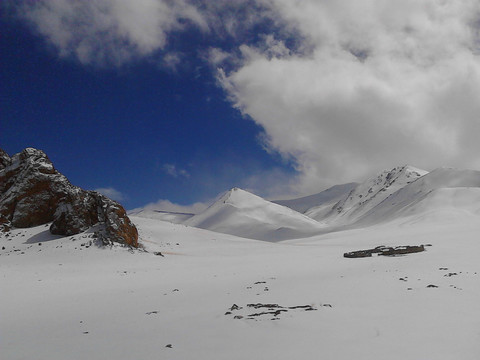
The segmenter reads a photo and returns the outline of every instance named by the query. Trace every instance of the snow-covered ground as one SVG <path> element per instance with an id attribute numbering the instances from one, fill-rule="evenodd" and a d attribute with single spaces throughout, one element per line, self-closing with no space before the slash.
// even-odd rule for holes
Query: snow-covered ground
<path id="1" fill-rule="evenodd" d="M 381 359 L 478 360 L 480 356 L 480 222 L 477 212 L 459 209 L 453 204 L 418 220 L 414 215 L 371 227 L 338 232 L 276 243 L 247 239 L 147 218 L 133 217 L 146 251 L 131 251 L 123 247 L 99 248 L 92 244 L 89 233 L 63 238 L 50 235 L 46 226 L 13 230 L 8 237 L 0 236 L 0 252 L 0 358 L 5 360 L 28 359 L 42 360 L 71 359 L 196 359 L 321 359 L 344 360 Z M 343 258 L 344 252 L 384 245 L 413 245 L 430 244 L 425 252 L 396 257 Z M 270 307 L 251 306 L 247 304 L 271 304 Z"/>

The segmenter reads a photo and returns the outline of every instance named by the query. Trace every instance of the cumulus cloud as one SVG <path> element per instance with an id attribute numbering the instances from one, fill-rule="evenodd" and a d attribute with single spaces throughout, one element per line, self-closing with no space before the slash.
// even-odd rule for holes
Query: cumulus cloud
<path id="1" fill-rule="evenodd" d="M 124 201 L 126 197 L 125 196 L 124 194 L 117 190 L 112 187 L 109 187 L 105 188 L 98 188 L 94 190 L 108 197 L 109 198 L 119 202 Z"/>
<path id="2" fill-rule="evenodd" d="M 269 4 L 287 24 L 302 35 L 302 52 L 287 51 L 287 45 L 272 35 L 267 37 L 262 46 L 244 44 L 241 49 L 242 65 L 229 72 L 219 69 L 219 80 L 237 107 L 266 130 L 266 147 L 296 159 L 299 176 L 296 188 L 303 193 L 315 191 L 322 185 L 351 181 L 367 176 L 373 171 L 405 163 L 427 168 L 445 165 L 480 168 L 480 143 L 475 138 L 480 126 L 480 105 L 475 99 L 480 97 L 480 68 L 478 23 L 480 8 L 478 1 L 364 1 L 344 0 L 295 2 L 286 0 L 278 0 Z"/>
<path id="3" fill-rule="evenodd" d="M 10 11 L 14 9 L 19 17 L 28 21 L 34 30 L 45 38 L 49 44 L 55 48 L 61 57 L 74 58 L 84 64 L 106 66 L 118 66 L 150 56 L 160 57 L 165 67 L 175 69 L 180 60 L 177 51 L 169 47 L 169 37 L 192 29 L 221 39 L 238 37 L 244 35 L 257 23 L 264 21 L 268 7 L 256 0 L 219 0 L 215 1 L 203 0 L 106 0 L 77 1 L 64 0 L 5 0 L 1 3 Z"/>
<path id="4" fill-rule="evenodd" d="M 193 6 L 186 0 L 134 0 L 105 0 L 83 1 L 57 0 L 40 0 L 38 1 L 21 1 L 17 3 L 20 16 L 28 20 L 43 37 L 58 50 L 59 55 L 63 57 L 74 57 L 84 64 L 107 65 L 120 65 L 152 54 L 165 48 L 168 42 L 168 33 L 175 31 L 181 31 L 191 25 L 203 31 L 208 31 L 208 25 L 197 7 Z"/>
<path id="5" fill-rule="evenodd" d="M 406 163 L 429 169 L 442 165 L 480 169 L 480 143 L 477 139 L 480 128 L 480 3 L 476 0 L 391 0 L 322 0 L 242 0 L 195 1 L 191 0 L 102 0 L 73 2 L 68 0 L 20 1 L 23 16 L 56 48 L 61 56 L 72 56 L 87 64 L 121 64 L 166 50 L 171 33 L 197 29 L 213 38 L 210 49 L 197 49 L 217 72 L 219 82 L 235 106 L 265 130 L 264 147 L 294 161 L 299 175 L 295 182 L 290 182 L 290 190 L 308 194 L 328 185 L 362 179 L 375 171 Z M 169 49 L 162 57 L 165 66 L 175 69 L 182 60 L 181 54 Z M 189 176 L 174 166 L 166 163 L 165 171 L 173 176 Z"/>

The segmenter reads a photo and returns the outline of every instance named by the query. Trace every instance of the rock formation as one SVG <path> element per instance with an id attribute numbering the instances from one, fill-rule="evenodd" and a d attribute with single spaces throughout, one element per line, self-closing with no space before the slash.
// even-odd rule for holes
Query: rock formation
<path id="1" fill-rule="evenodd" d="M 395 247 L 379 246 L 373 249 L 361 250 L 350 252 L 344 253 L 344 257 L 349 258 L 353 258 L 372 257 L 372 254 L 376 254 L 379 256 L 393 256 L 404 255 L 412 253 L 422 252 L 426 250 L 424 245 L 416 245 L 412 246 L 406 245 L 408 246 L 399 246 Z"/>
<path id="2" fill-rule="evenodd" d="M 58 172 L 43 151 L 32 148 L 28 148 L 10 158 L 7 153 L 0 149 L 0 228 L 7 230 L 12 227 L 25 228 L 45 224 L 51 222 L 50 230 L 52 234 L 71 235 L 82 232 L 93 226 L 98 225 L 96 231 L 97 236 L 105 245 L 114 242 L 138 247 L 138 233 L 136 228 L 131 222 L 122 206 L 116 202 L 94 191 L 87 191 L 71 184 L 65 176 Z"/>

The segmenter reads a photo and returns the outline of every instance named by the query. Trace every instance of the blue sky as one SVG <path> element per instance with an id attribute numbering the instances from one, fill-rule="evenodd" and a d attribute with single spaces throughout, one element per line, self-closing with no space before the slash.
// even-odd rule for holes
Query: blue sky
<path id="1" fill-rule="evenodd" d="M 313 194 L 335 184 L 364 180 L 376 172 L 407 163 L 428 170 L 441 166 L 479 169 L 480 95 L 480 3 L 476 0 L 419 1 L 293 0 L 173 0 L 101 0 L 74 2 L 67 0 L 4 0 L 0 6 L 0 146 L 11 155 L 30 145 L 45 150 L 56 166 L 76 185 L 89 189 L 99 189 L 117 198 L 129 209 L 152 203 L 164 209 L 189 210 L 176 206 L 207 202 L 235 185 L 271 199 Z"/>
<path id="2" fill-rule="evenodd" d="M 290 164 L 277 155 L 266 152 L 258 138 L 263 129 L 236 110 L 227 99 L 227 95 L 216 83 L 215 77 L 207 63 L 195 54 L 196 33 L 184 40 L 186 50 L 192 50 L 191 56 L 177 69 L 161 67 L 148 58 L 119 68 L 84 65 L 73 59 L 59 59 L 46 42 L 18 20 L 3 19 L 0 30 L 1 66 L 0 70 L 1 110 L 1 147 L 12 155 L 26 147 L 36 147 L 45 151 L 58 169 L 68 177 L 72 183 L 88 189 L 111 188 L 120 193 L 117 197 L 130 209 L 163 199 L 180 204 L 208 201 L 233 186 L 248 187 L 250 177 L 273 169 L 286 176 L 294 171 Z M 267 189 L 257 188 L 257 191 L 268 193 Z"/>

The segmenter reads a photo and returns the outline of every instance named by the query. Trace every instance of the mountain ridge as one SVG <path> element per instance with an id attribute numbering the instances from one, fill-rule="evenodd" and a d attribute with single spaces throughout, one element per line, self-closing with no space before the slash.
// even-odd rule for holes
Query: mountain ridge
<path id="1" fill-rule="evenodd" d="M 197 214 L 181 219 L 175 214 L 156 216 L 172 222 L 252 239 L 272 241 L 280 241 L 342 230 L 369 226 L 399 219 L 403 221 L 418 221 L 434 216 L 452 216 L 463 211 L 476 216 L 480 215 L 480 206 L 476 207 L 475 202 L 480 203 L 480 172 L 473 170 L 460 170 L 449 168 L 439 168 L 430 172 L 408 165 L 402 165 L 380 172 L 361 183 L 349 183 L 335 186 L 317 194 L 295 199 L 270 201 L 242 189 L 234 188 L 221 194 L 209 207 Z"/>

